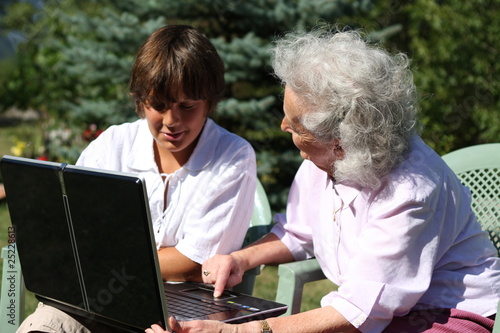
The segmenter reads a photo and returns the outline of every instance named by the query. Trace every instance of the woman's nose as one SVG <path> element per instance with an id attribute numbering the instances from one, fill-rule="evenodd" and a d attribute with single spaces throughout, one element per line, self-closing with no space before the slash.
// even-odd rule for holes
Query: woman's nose
<path id="1" fill-rule="evenodd" d="M 288 130 L 288 125 L 286 121 L 285 117 L 283 117 L 280 127 L 282 131 L 287 132 Z"/>

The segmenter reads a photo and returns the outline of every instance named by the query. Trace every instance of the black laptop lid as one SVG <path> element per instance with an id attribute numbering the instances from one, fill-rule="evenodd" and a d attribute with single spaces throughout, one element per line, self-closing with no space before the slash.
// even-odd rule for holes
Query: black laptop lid
<path id="1" fill-rule="evenodd" d="M 64 177 L 72 220 L 89 308 L 91 312 L 143 329 L 154 323 L 164 323 L 164 302 L 162 282 L 157 272 L 159 272 L 150 220 L 145 188 L 141 179 L 136 176 L 102 171 L 97 172 L 72 166 L 65 168 Z"/>
<path id="2" fill-rule="evenodd" d="M 36 294 L 57 299 L 70 304 L 83 304 L 82 294 L 77 272 L 64 205 L 59 179 L 59 164 L 46 162 L 42 164 L 32 160 L 4 157 L 1 162 L 1 170 L 6 191 L 8 206 L 13 227 L 15 227 L 17 248 L 21 263 L 26 288 Z"/>
<path id="3" fill-rule="evenodd" d="M 11 219 L 16 231 L 16 241 L 26 287 L 30 291 L 40 296 L 47 303 L 77 314 L 125 328 L 136 328 L 141 331 L 153 323 L 164 325 L 167 314 L 163 294 L 163 286 L 159 272 L 147 201 L 145 186 L 141 178 L 136 175 L 77 167 L 68 165 L 14 157 L 4 156 L 0 163 Z"/>

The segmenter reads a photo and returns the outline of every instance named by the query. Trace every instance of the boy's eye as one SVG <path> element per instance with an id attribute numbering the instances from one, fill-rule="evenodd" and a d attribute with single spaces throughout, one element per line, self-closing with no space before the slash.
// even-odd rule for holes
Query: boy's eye
<path id="1" fill-rule="evenodd" d="M 180 105 L 182 109 L 187 110 L 191 110 L 195 108 L 195 105 L 193 104 L 182 104 Z"/>
<path id="2" fill-rule="evenodd" d="M 161 111 L 165 110 L 166 106 L 164 104 L 161 104 L 157 105 L 151 105 L 151 107 L 157 111 Z"/>

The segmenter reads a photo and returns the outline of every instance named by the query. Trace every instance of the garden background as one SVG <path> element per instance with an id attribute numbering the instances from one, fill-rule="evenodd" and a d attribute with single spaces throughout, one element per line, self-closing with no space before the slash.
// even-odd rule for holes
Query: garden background
<path id="1" fill-rule="evenodd" d="M 273 212 L 283 212 L 289 187 L 301 159 L 288 134 L 279 130 L 282 114 L 282 89 L 271 74 L 268 49 L 274 39 L 285 32 L 326 26 L 362 30 L 367 38 L 393 51 L 406 52 L 412 60 L 415 81 L 420 92 L 422 135 L 424 141 L 441 154 L 470 145 L 500 141 L 500 78 L 499 74 L 500 0 L 392 0 L 126 0 L 0 0 L 0 156 L 6 154 L 73 163 L 86 145 L 109 125 L 135 119 L 134 107 L 128 95 L 127 86 L 130 69 L 136 52 L 144 40 L 156 29 L 167 24 L 189 24 L 205 33 L 217 48 L 226 66 L 226 95 L 214 117 L 219 124 L 247 139 L 257 152 L 258 175 L 269 197 Z M 274 298 L 276 269 L 269 267 L 258 281 L 256 291 L 259 296 Z M 317 306 L 320 297 L 333 287 L 324 281 L 305 290 L 308 295 L 304 309 Z M 9 220 L 5 199 L 0 204 L 0 246 L 6 245 Z M 32 309 L 33 303 L 28 302 L 28 309 Z"/>

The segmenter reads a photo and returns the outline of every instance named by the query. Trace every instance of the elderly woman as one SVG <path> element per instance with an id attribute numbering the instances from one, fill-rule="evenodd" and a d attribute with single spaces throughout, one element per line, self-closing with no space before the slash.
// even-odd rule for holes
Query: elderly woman
<path id="1" fill-rule="evenodd" d="M 231 325 L 208 321 L 177 322 L 172 317 L 170 324 L 175 332 L 456 332 L 491 332 L 500 294 L 500 260 L 487 234 L 483 232 L 471 209 L 470 194 L 444 162 L 417 134 L 417 96 L 407 58 L 404 54 L 391 55 L 377 47 L 369 45 L 355 32 L 337 33 L 318 31 L 304 34 L 290 34 L 277 42 L 274 52 L 274 71 L 285 85 L 283 130 L 291 133 L 293 141 L 305 160 L 298 171 L 290 191 L 286 214 L 275 217 L 277 224 L 270 234 L 254 244 L 225 256 L 216 256 L 204 263 L 204 283 L 215 283 L 215 297 L 225 288 L 238 284 L 244 271 L 262 264 L 276 264 L 313 257 L 317 258 L 326 276 L 340 287 L 323 297 L 321 308 L 286 317 L 271 318 L 266 321 Z M 157 325 L 147 331 L 163 331 Z"/>

